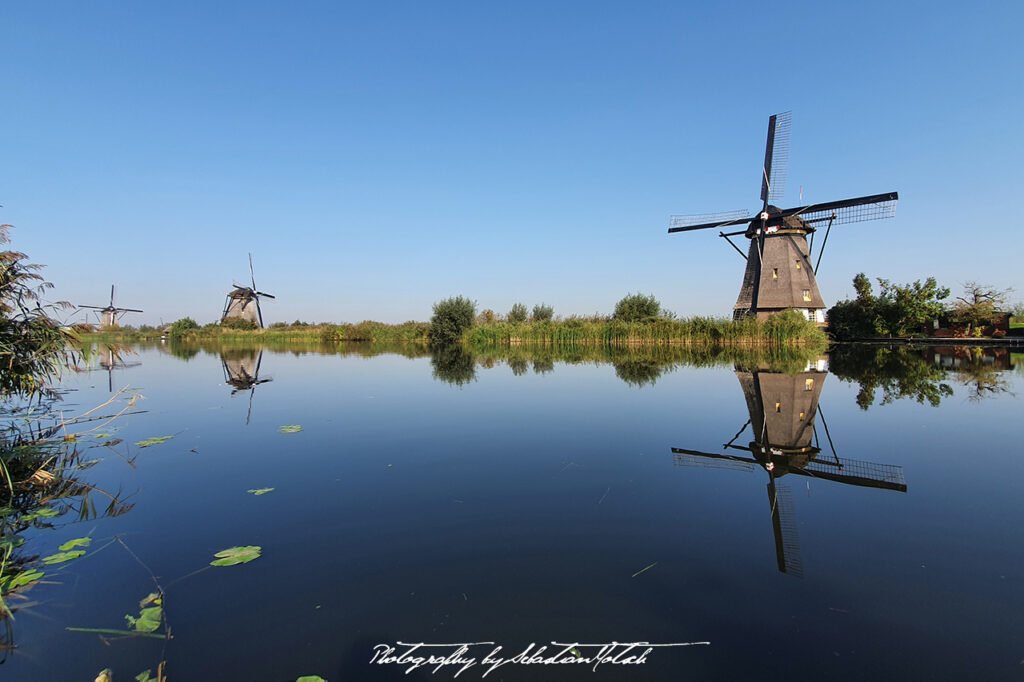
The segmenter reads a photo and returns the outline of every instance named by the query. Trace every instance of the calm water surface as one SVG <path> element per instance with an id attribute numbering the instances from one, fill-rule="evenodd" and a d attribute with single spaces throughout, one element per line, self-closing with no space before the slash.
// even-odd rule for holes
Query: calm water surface
<path id="1" fill-rule="evenodd" d="M 108 666 L 124 681 L 166 658 L 170 680 L 288 680 L 315 673 L 329 680 L 452 679 L 458 668 L 413 671 L 370 664 L 375 644 L 496 642 L 469 652 L 479 658 L 500 644 L 508 657 L 537 642 L 711 642 L 700 646 L 658 649 L 637 666 L 503 666 L 484 680 L 1020 679 L 1024 654 L 1024 462 L 1020 432 L 1024 376 L 1004 355 L 976 373 L 957 373 L 958 358 L 918 354 L 926 379 L 848 378 L 863 357 L 793 369 L 675 366 L 666 371 L 639 365 L 519 359 L 432 361 L 430 357 L 201 350 L 184 359 L 148 346 L 109 374 L 112 386 L 136 386 L 144 413 L 122 418 L 104 431 L 124 442 L 85 450 L 84 459 L 102 458 L 79 479 L 129 500 L 128 512 L 105 516 L 106 498 L 93 493 L 97 518 L 58 517 L 50 528 L 31 530 L 20 552 L 45 557 L 70 538 L 93 537 L 88 555 L 47 570 L 46 581 L 29 589 L 13 624 L 16 649 L 0 666 L 0 678 L 14 680 L 90 680 Z M 172 640 L 118 639 L 64 630 L 65 626 L 120 628 L 154 586 L 150 569 L 164 588 Z M 108 372 L 99 368 L 67 380 L 66 410 L 80 412 L 108 399 Z M 237 545 L 260 545 L 261 557 L 246 565 L 204 569 L 218 550 Z M 170 434 L 171 440 L 144 449 L 133 443 Z M 479 665 L 457 679 L 482 679 Z"/>

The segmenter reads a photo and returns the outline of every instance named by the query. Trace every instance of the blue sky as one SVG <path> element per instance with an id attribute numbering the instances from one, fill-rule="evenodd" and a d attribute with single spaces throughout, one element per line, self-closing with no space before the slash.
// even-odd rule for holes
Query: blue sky
<path id="1" fill-rule="evenodd" d="M 670 214 L 757 208 L 767 117 L 779 111 L 794 111 L 787 205 L 831 200 L 895 190 L 901 195 L 895 219 L 835 227 L 818 278 L 827 304 L 852 294 L 851 278 L 860 271 L 902 282 L 933 275 L 956 290 L 967 279 L 1024 290 L 1020 280 L 1024 81 L 1024 3 L 860 3 L 843 8 L 824 3 L 374 2 L 148 2 L 5 3 L 0 11 L 4 104 L 1 108 L 0 222 L 15 224 L 14 246 L 46 267 L 55 298 L 104 305 L 114 282 L 122 305 L 146 309 L 125 322 L 166 322 L 188 315 L 202 323 L 216 319 L 232 279 L 245 281 L 253 251 L 259 288 L 278 297 L 263 307 L 266 321 L 428 320 L 433 302 L 458 293 L 502 313 L 515 302 L 551 304 L 557 314 L 606 312 L 627 292 L 651 293 L 678 314 L 728 315 L 738 292 L 744 262 L 713 232 L 667 235 Z"/>

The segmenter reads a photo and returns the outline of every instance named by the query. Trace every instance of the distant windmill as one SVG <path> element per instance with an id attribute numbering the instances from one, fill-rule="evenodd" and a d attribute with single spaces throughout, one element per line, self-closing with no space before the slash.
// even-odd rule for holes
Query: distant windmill
<path id="1" fill-rule="evenodd" d="M 115 293 L 115 288 L 112 284 L 110 301 L 109 305 L 105 307 L 82 305 L 78 308 L 86 308 L 100 310 L 100 327 L 117 326 L 119 315 L 126 312 L 145 312 L 141 310 L 115 307 L 114 303 Z"/>
<path id="2" fill-rule="evenodd" d="M 233 280 L 232 284 L 236 288 L 228 293 L 221 320 L 233 319 L 249 320 L 258 324 L 262 329 L 263 323 L 259 299 L 263 297 L 274 299 L 273 295 L 258 291 L 255 284 L 252 257 L 250 252 L 249 259 L 251 280 L 252 286 L 250 287 L 239 284 Z"/>
<path id="3" fill-rule="evenodd" d="M 822 413 L 822 419 L 832 456 L 823 456 L 814 421 L 819 412 L 819 398 L 827 372 L 814 367 L 809 367 L 800 374 L 737 370 L 736 374 L 745 396 L 750 418 L 729 442 L 723 445 L 723 453 L 711 453 L 672 447 L 677 464 L 736 469 L 751 471 L 759 466 L 767 472 L 769 479 L 767 487 L 779 572 L 800 576 L 802 567 L 796 521 L 790 488 L 777 480 L 788 474 L 826 480 L 844 484 L 906 492 L 907 488 L 901 467 L 841 458 L 837 455 Z M 733 445 L 750 424 L 754 440 L 746 446 Z M 748 451 L 752 457 L 725 454 L 728 449 Z"/>
<path id="4" fill-rule="evenodd" d="M 682 232 L 747 224 L 746 229 L 733 232 L 719 232 L 742 257 L 744 253 L 728 238 L 741 234 L 751 240 L 746 258 L 747 264 L 738 298 L 734 308 L 734 319 L 754 314 L 761 319 L 790 308 L 798 309 L 810 320 L 823 325 L 825 305 L 815 278 L 831 225 L 893 217 L 898 196 L 895 192 L 783 209 L 768 203 L 784 195 L 788 161 L 791 111 L 770 116 L 761 184 L 762 211 L 753 215 L 748 211 L 740 211 L 672 217 L 669 233 Z M 813 234 L 823 223 L 827 226 L 816 264 L 811 268 L 811 251 L 813 247 Z M 806 239 L 811 234 L 811 245 Z"/>

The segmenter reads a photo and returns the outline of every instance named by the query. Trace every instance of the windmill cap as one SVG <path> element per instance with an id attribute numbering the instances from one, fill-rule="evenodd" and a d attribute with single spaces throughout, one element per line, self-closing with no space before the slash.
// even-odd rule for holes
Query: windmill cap
<path id="1" fill-rule="evenodd" d="M 805 234 L 815 229 L 798 216 L 794 215 L 781 217 L 783 210 L 773 205 L 768 205 L 765 212 L 767 212 L 769 217 L 766 224 L 768 228 L 777 228 L 777 231 L 798 231 Z M 753 238 L 761 227 L 761 222 L 760 217 L 757 217 L 749 223 L 745 236 L 748 238 Z"/>

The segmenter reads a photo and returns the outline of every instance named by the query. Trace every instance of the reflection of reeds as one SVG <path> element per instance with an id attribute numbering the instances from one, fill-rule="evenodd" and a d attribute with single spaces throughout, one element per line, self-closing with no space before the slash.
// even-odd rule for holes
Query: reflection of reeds
<path id="1" fill-rule="evenodd" d="M 96 463 L 84 459 L 83 454 L 88 447 L 82 445 L 85 435 L 105 426 L 118 417 L 129 413 L 138 396 L 130 396 L 125 405 L 114 414 L 100 415 L 96 412 L 124 395 L 123 390 L 100 406 L 73 419 L 65 419 L 60 412 L 48 411 L 35 404 L 37 417 L 8 419 L 7 426 L 0 434 L 0 469 L 3 497 L 0 513 L 0 620 L 6 630 L 0 637 L 0 651 L 12 647 L 10 623 L 13 611 L 8 604 L 9 598 L 32 584 L 41 574 L 30 577 L 29 571 L 37 570 L 36 557 L 24 555 L 17 551 L 22 543 L 21 534 L 30 528 L 52 527 L 53 520 L 71 513 L 80 520 L 119 516 L 131 510 L 134 505 L 129 496 L 105 491 L 82 480 L 82 473 Z M 104 442 L 90 441 L 93 447 L 112 449 L 120 440 L 111 439 Z M 103 500 L 99 509 L 94 500 L 97 495 Z M 84 424 L 90 424 L 88 430 L 81 429 Z"/>

